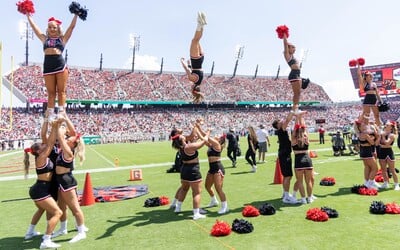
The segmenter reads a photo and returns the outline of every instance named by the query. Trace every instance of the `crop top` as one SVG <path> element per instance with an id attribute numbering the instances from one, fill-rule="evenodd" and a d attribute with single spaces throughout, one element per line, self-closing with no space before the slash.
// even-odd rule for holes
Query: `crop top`
<path id="1" fill-rule="evenodd" d="M 207 151 L 207 156 L 210 157 L 212 156 L 219 157 L 221 156 L 221 151 L 218 151 L 213 148 L 214 147 L 209 147 Z"/>
<path id="2" fill-rule="evenodd" d="M 197 149 L 193 155 L 187 155 L 184 151 L 184 149 L 182 149 L 180 150 L 181 154 L 182 158 L 181 157 L 182 161 L 189 161 L 197 158 L 198 157 L 198 153 Z"/>
<path id="3" fill-rule="evenodd" d="M 48 48 L 56 48 L 63 52 L 65 47 L 63 43 L 61 38 L 60 37 L 56 38 L 50 38 L 48 36 L 44 42 L 43 46 L 43 50 L 47 49 Z"/>
<path id="4" fill-rule="evenodd" d="M 37 168 L 36 169 L 36 174 L 38 175 L 47 173 L 52 172 L 53 172 L 54 165 L 52 161 L 48 158 L 46 160 L 46 164 L 44 166 Z"/>
<path id="5" fill-rule="evenodd" d="M 364 88 L 364 90 L 365 92 L 371 90 L 376 90 L 377 86 L 376 87 L 376 83 L 372 82 L 370 83 L 365 83 Z"/>
<path id="6" fill-rule="evenodd" d="M 74 162 L 73 158 L 71 161 L 66 161 L 63 157 L 63 153 L 61 152 L 58 156 L 56 162 L 56 166 L 60 166 L 71 169 L 71 172 L 74 168 Z"/>
<path id="7" fill-rule="evenodd" d="M 308 144 L 304 144 L 303 147 L 301 147 L 297 144 L 293 145 L 292 146 L 293 150 L 298 151 L 304 150 L 308 150 L 309 146 Z"/>
<path id="8" fill-rule="evenodd" d="M 295 64 L 298 64 L 298 60 L 295 58 L 294 58 L 293 54 L 291 58 L 288 62 L 287 62 L 289 66 L 291 66 Z"/>

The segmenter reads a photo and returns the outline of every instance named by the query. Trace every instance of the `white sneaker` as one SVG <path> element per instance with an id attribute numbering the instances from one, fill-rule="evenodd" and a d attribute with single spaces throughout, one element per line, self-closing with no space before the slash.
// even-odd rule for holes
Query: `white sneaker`
<path id="1" fill-rule="evenodd" d="M 297 204 L 299 203 L 298 200 L 291 196 L 287 196 L 283 198 L 282 201 L 283 203 L 288 204 Z"/>
<path id="2" fill-rule="evenodd" d="M 250 170 L 254 173 L 257 172 L 257 167 L 258 166 L 254 165 L 252 166 L 252 170 Z"/>
<path id="3" fill-rule="evenodd" d="M 74 243 L 86 238 L 86 233 L 82 232 L 84 233 L 79 233 L 70 240 L 69 243 Z"/>
<path id="4" fill-rule="evenodd" d="M 315 201 L 314 200 L 313 197 L 308 197 L 307 198 L 306 197 L 307 203 L 311 203 Z"/>
<path id="5" fill-rule="evenodd" d="M 176 213 L 180 213 L 181 211 L 181 207 L 179 206 L 175 206 L 174 212 Z"/>
<path id="6" fill-rule="evenodd" d="M 193 216 L 193 220 L 196 220 L 206 218 L 206 215 L 203 215 L 199 213 L 198 214 L 194 214 Z"/>
<path id="7" fill-rule="evenodd" d="M 51 236 L 51 238 L 55 238 L 59 236 L 68 234 L 68 230 L 66 229 L 62 230 L 60 229 L 54 232 L 53 233 Z"/>
<path id="8" fill-rule="evenodd" d="M 381 187 L 382 186 L 375 181 L 373 181 L 372 184 L 373 188 L 380 189 Z"/>
<path id="9" fill-rule="evenodd" d="M 312 200 L 315 200 L 319 198 L 313 195 L 310 196 L 314 199 Z"/>
<path id="10" fill-rule="evenodd" d="M 399 185 L 395 185 L 394 189 L 395 191 L 399 191 L 400 190 L 400 186 Z"/>
<path id="11" fill-rule="evenodd" d="M 300 198 L 302 199 L 298 200 L 298 203 L 303 204 L 307 204 L 307 202 L 306 198 Z"/>
<path id="12" fill-rule="evenodd" d="M 42 243 L 40 245 L 40 249 L 54 248 L 58 248 L 62 246 L 61 245 L 53 242 L 50 240 L 44 240 L 46 241 L 42 241 Z"/>
<path id="13" fill-rule="evenodd" d="M 210 208 L 211 207 L 215 207 L 219 205 L 219 202 L 216 200 L 212 200 L 208 205 L 207 207 Z"/>
<path id="14" fill-rule="evenodd" d="M 199 24 L 204 25 L 208 24 L 207 23 L 205 14 L 202 12 L 198 12 L 198 16 L 197 20 Z"/>
<path id="15" fill-rule="evenodd" d="M 228 212 L 229 212 L 229 208 L 227 207 L 223 208 L 221 208 L 218 212 L 218 214 L 224 214 Z"/>
<path id="16" fill-rule="evenodd" d="M 380 189 L 386 189 L 390 187 L 388 183 L 387 182 L 383 183 L 380 187 Z"/>
<path id="17" fill-rule="evenodd" d="M 31 239 L 36 236 L 40 235 L 40 232 L 35 231 L 33 232 L 26 233 L 24 239 L 27 240 Z"/>

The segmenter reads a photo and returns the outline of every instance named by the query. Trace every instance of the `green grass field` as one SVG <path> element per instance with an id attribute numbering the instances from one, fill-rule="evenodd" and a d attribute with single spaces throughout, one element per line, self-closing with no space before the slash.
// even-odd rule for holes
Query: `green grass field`
<path id="1" fill-rule="evenodd" d="M 87 225 L 90 229 L 85 240 L 72 244 L 67 242 L 77 233 L 74 227 L 74 220 L 70 212 L 68 228 L 70 233 L 55 239 L 65 249 L 234 249 L 397 249 L 396 237 L 400 227 L 400 215 L 374 215 L 369 213 L 369 206 L 373 200 L 400 203 L 400 192 L 389 190 L 379 192 L 378 196 L 364 196 L 352 194 L 350 190 L 352 186 L 363 182 L 363 165 L 357 156 L 333 157 L 329 141 L 325 146 L 313 141 L 311 150 L 317 150 L 318 157 L 313 159 L 316 174 L 314 192 L 318 198 L 314 203 L 305 205 L 286 205 L 281 202 L 282 189 L 281 185 L 273 184 L 276 155 L 276 137 L 272 136 L 271 141 L 272 147 L 269 151 L 266 163 L 258 165 L 258 173 L 252 173 L 244 158 L 240 157 L 237 168 L 232 168 L 228 159 L 223 161 L 226 171 L 224 187 L 230 209 L 229 214 L 217 215 L 218 207 L 208 209 L 207 219 L 195 221 L 191 220 L 192 210 L 190 191 L 182 207 L 184 212 L 177 215 L 167 206 L 148 208 L 144 207 L 144 202 L 148 197 L 167 196 L 172 200 L 176 190 L 180 184 L 179 174 L 166 172 L 174 160 L 175 152 L 171 147 L 169 142 L 128 144 L 93 145 L 87 147 L 87 160 L 81 168 L 78 164 L 74 174 L 78 181 L 80 190 L 84 189 L 85 173 L 89 172 L 93 186 L 147 184 L 151 193 L 144 196 L 123 201 L 96 204 L 82 207 Z M 3 180 L 9 176 L 23 177 L 22 166 L 22 151 L 15 154 L 0 154 L 0 180 L 1 197 L 0 210 L 2 217 L 0 225 L 0 249 L 37 249 L 42 241 L 40 236 L 25 242 L 24 236 L 35 208 L 34 204 L 28 197 L 28 189 L 35 181 L 33 169 L 29 179 Z M 224 237 L 210 237 L 210 231 L 216 220 L 222 220 L 231 224 L 235 218 L 243 218 L 253 223 L 254 231 L 249 234 L 238 234 L 234 232 Z M 326 222 L 315 222 L 305 219 L 306 211 L 311 208 L 323 206 L 334 208 L 339 212 L 339 218 L 330 219 Z M 249 204 L 257 207 L 267 202 L 273 204 L 277 211 L 275 215 L 244 218 L 241 213 L 244 206 Z M 130 169 L 139 168 L 143 170 L 143 181 L 129 181 Z M 319 185 L 320 178 L 331 176 L 336 179 L 336 185 L 328 187 Z M 204 149 L 201 154 L 201 167 L 204 178 L 208 168 Z M 206 206 L 209 202 L 209 195 L 203 189 L 202 196 L 202 204 Z M 45 220 L 43 217 L 36 229 L 42 233 L 45 229 Z M 120 167 L 114 167 L 114 158 L 119 158 Z M 242 138 L 241 145 L 243 154 L 247 148 Z M 397 148 L 395 148 L 396 157 L 400 159 Z"/>

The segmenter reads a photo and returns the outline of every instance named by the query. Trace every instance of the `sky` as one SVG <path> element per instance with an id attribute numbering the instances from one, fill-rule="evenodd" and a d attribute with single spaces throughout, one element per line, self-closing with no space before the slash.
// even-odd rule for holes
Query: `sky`
<path id="1" fill-rule="evenodd" d="M 206 74 L 211 72 L 211 68 L 214 62 L 214 74 L 233 74 L 236 58 L 236 46 L 244 46 L 243 58 L 239 60 L 236 75 L 254 75 L 258 65 L 258 76 L 275 76 L 280 65 L 280 76 L 288 75 L 289 69 L 284 59 L 282 40 L 278 39 L 275 29 L 280 25 L 289 26 L 289 41 L 297 46 L 296 57 L 303 60 L 302 76 L 322 86 L 334 102 L 360 100 L 352 82 L 348 64 L 349 60 L 361 57 L 365 58 L 366 66 L 399 62 L 400 48 L 398 44 L 400 33 L 396 31 L 400 6 L 400 1 L 396 0 L 373 1 L 369 0 L 345 0 L 325 1 L 309 0 L 297 1 L 293 0 L 281 1 L 253 0 L 244 1 L 236 0 L 221 0 L 185 1 L 181 0 L 155 1 L 120 0 L 106 1 L 85 0 L 78 3 L 88 8 L 88 16 L 86 21 L 79 20 L 67 45 L 68 57 L 68 64 L 72 66 L 99 68 L 101 54 L 103 58 L 102 68 L 121 68 L 132 69 L 132 53 L 130 36 L 140 37 L 140 45 L 135 57 L 135 70 L 159 70 L 163 59 L 163 71 L 183 72 L 179 59 L 189 57 L 189 45 L 195 31 L 197 12 L 202 11 L 206 14 L 208 23 L 205 27 L 201 44 L 205 53 L 203 68 Z M 25 38 L 21 38 L 19 28 L 21 20 L 26 22 L 26 17 L 16 11 L 16 1 L 7 0 L 0 3 L 0 39 L 3 48 L 2 59 L 2 75 L 7 74 L 20 63 L 25 62 Z M 53 16 L 61 20 L 63 29 L 67 28 L 73 18 L 67 7 L 72 1 L 56 0 L 33 0 L 36 11 L 32 18 L 40 28 L 45 32 L 48 18 Z M 29 42 L 29 62 L 43 63 L 43 52 L 41 42 L 35 37 Z M 9 103 L 10 93 L 3 88 L 2 95 L 2 103 Z"/>

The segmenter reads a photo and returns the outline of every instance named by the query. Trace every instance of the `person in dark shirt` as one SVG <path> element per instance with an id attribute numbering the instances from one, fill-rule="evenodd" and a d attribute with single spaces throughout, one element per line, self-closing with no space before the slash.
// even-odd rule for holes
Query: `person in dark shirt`
<path id="1" fill-rule="evenodd" d="M 227 155 L 229 159 L 230 159 L 232 163 L 232 167 L 236 167 L 237 158 L 238 142 L 235 132 L 235 130 L 234 128 L 230 128 L 228 133 L 227 134 L 226 138 L 228 139 Z"/>

